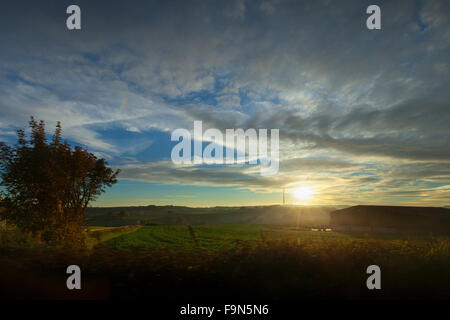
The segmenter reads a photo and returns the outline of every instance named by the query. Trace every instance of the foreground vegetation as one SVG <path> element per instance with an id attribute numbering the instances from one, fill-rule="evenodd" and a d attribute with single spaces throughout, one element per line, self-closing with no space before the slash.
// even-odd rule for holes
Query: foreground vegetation
<path id="1" fill-rule="evenodd" d="M 405 240 L 422 242 L 432 239 L 430 235 L 369 233 L 359 232 L 346 233 L 315 231 L 308 229 L 282 225 L 214 225 L 200 226 L 178 225 L 165 225 L 163 226 L 144 226 L 134 232 L 124 234 L 123 236 L 115 237 L 109 241 L 105 241 L 101 244 L 107 248 L 124 250 L 137 249 L 145 249 L 164 248 L 170 250 L 178 249 L 187 250 L 215 250 L 233 247 L 244 243 L 249 246 L 256 246 L 260 242 L 275 240 L 287 240 L 301 243 L 321 241 L 359 241 L 374 240 L 398 242 Z M 446 239 L 449 237 L 442 236 L 437 239 Z"/>
<path id="2" fill-rule="evenodd" d="M 90 249 L 71 249 L 40 247 L 1 247 L 0 262 L 0 284 L 2 296 L 29 298 L 82 298 L 86 299 L 117 298 L 186 299 L 217 300 L 227 298 L 254 299 L 347 299 L 450 298 L 450 243 L 448 238 L 419 237 L 372 234 L 344 234 L 332 232 L 318 232 L 298 231 L 291 227 L 244 225 L 230 226 L 197 226 L 191 229 L 187 226 L 151 226 L 138 228 L 134 230 L 114 229 L 92 230 L 88 233 L 102 232 L 97 243 Z M 76 292 L 65 289 L 65 268 L 73 263 L 79 265 L 83 273 L 83 290 Z M 369 291 L 366 287 L 366 267 L 373 264 L 380 265 L 382 272 L 382 291 Z"/>

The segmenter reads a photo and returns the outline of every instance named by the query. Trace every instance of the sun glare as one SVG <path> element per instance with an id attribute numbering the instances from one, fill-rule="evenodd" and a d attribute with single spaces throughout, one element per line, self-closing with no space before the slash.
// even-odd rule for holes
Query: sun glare
<path id="1" fill-rule="evenodd" d="M 293 194 L 298 200 L 305 201 L 312 199 L 313 195 L 314 195 L 314 191 L 312 187 L 299 187 L 301 188 L 297 188 L 292 191 Z"/>

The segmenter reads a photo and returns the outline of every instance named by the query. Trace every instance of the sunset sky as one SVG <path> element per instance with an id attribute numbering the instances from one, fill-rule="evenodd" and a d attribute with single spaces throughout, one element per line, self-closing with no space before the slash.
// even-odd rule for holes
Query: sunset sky
<path id="1" fill-rule="evenodd" d="M 16 141 L 15 130 L 26 127 L 30 115 L 47 122 L 47 130 L 53 130 L 57 120 L 62 122 L 63 136 L 73 145 L 82 145 L 121 170 L 120 181 L 92 205 L 99 206 L 166 204 L 200 206 L 274 204 L 282 202 L 282 190 L 286 187 L 287 203 L 317 205 L 389 204 L 432 206 L 450 205 L 450 1 L 299 1 L 233 1 L 9 1 L 3 4 L 0 13 L 0 140 L 12 144 Z M 177 165 L 171 162 L 171 132 L 178 127 L 192 130 L 194 120 L 202 120 L 204 128 L 263 128 L 280 130 L 280 171 L 274 176 L 261 176 L 254 165 Z M 66 29 L 66 7 L 78 3 L 82 12 L 82 30 L 70 31 Z M 372 3 L 381 7 L 381 30 L 368 30 L 366 9 Z"/>

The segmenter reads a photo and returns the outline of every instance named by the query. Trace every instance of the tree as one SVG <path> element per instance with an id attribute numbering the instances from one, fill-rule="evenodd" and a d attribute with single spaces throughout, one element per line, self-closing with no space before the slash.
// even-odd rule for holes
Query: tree
<path id="1" fill-rule="evenodd" d="M 36 122 L 32 116 L 29 123 L 31 133 L 29 141 L 23 130 L 18 130 L 18 141 L 13 148 L 0 141 L 0 174 L 4 209 L 0 214 L 5 219 L 15 224 L 25 231 L 29 232 L 48 244 L 84 245 L 84 229 L 85 223 L 84 210 L 90 202 L 94 200 L 109 187 L 116 183 L 120 170 L 114 171 L 108 167 L 106 161 L 97 157 L 80 146 L 71 147 L 67 142 L 61 142 L 61 126 L 58 121 L 52 140 L 48 141 L 45 132 L 44 121 Z"/>

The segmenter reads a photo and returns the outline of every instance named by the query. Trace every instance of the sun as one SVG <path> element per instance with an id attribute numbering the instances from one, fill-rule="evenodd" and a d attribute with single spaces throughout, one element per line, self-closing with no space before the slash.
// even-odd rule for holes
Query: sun
<path id="1" fill-rule="evenodd" d="M 311 187 L 301 187 L 294 189 L 292 192 L 293 194 L 298 200 L 305 201 L 312 199 L 314 194 L 314 189 Z"/>

